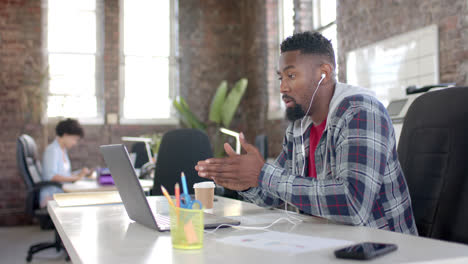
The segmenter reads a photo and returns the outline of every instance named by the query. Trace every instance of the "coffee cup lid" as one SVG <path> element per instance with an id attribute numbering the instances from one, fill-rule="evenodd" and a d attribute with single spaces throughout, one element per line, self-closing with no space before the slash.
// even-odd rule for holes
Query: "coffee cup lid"
<path id="1" fill-rule="evenodd" d="M 204 181 L 206 182 L 195 183 L 193 186 L 193 188 L 215 188 L 215 185 L 213 181 Z"/>

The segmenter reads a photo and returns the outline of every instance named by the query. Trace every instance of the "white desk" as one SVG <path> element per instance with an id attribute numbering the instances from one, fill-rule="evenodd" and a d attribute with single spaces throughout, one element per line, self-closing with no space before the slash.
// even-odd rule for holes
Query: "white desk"
<path id="1" fill-rule="evenodd" d="M 116 191 L 117 189 L 115 185 L 99 185 L 96 180 L 92 180 L 86 179 L 85 180 L 81 180 L 73 183 L 66 183 L 62 185 L 62 189 L 66 192 L 90 192 L 111 191 Z M 141 179 L 140 182 L 144 191 L 149 191 L 153 186 L 153 180 L 149 180 Z"/>
<path id="2" fill-rule="evenodd" d="M 73 207 L 58 207 L 55 201 L 50 201 L 48 205 L 48 211 L 60 235 L 73 263 L 179 263 L 187 264 L 202 263 L 234 263 L 238 264 L 257 263 L 360 263 L 355 261 L 337 260 L 333 254 L 333 248 L 294 255 L 260 250 L 220 243 L 215 239 L 236 235 L 263 232 L 254 230 L 248 231 L 231 228 L 221 229 L 214 234 L 204 234 L 204 248 L 199 250 L 177 250 L 172 248 L 170 233 L 154 231 L 130 220 L 122 204 Z M 369 241 L 393 243 L 398 244 L 398 250 L 390 254 L 365 263 L 468 263 L 468 246 L 460 244 L 441 241 L 362 227 L 336 225 L 315 217 L 304 217 L 306 221 L 295 226 L 286 222 L 282 222 L 274 226 L 269 230 L 305 235 L 348 240 L 359 242 Z M 284 211 L 264 209 L 248 203 L 219 197 L 214 210 L 215 214 L 230 216 L 242 216 L 241 221 L 248 222 L 256 221 L 262 226 L 267 218 L 273 220 L 284 215 Z M 155 202 L 156 197 L 151 197 L 149 202 Z M 433 260 L 437 262 L 426 262 Z"/>

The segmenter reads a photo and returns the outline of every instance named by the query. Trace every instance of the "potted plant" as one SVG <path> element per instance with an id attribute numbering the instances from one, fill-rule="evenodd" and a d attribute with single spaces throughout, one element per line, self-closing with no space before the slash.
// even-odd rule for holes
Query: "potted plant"
<path id="1" fill-rule="evenodd" d="M 229 129 L 231 125 L 232 121 L 247 87 L 248 81 L 246 78 L 242 78 L 234 84 L 233 88 L 228 93 L 228 88 L 227 81 L 223 80 L 218 87 L 216 92 L 211 102 L 209 116 L 209 122 L 215 126 L 216 130 L 214 142 L 214 157 L 220 157 L 224 155 L 223 143 L 226 141 L 226 135 L 219 133 L 219 128 L 224 127 Z M 179 115 L 184 126 L 191 128 L 199 129 L 206 132 L 207 128 L 211 124 L 202 122 L 190 109 L 184 98 L 178 97 L 172 102 Z"/>

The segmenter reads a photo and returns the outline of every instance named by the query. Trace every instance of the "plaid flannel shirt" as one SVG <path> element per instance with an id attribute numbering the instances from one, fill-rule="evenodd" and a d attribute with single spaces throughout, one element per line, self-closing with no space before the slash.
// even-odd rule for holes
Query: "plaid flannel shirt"
<path id="1" fill-rule="evenodd" d="M 342 224 L 359 225 L 417 235 L 408 188 L 397 156 L 395 135 L 390 118 L 384 106 L 375 97 L 357 94 L 342 99 L 328 116 L 326 127 L 315 152 L 317 179 L 301 176 L 303 165 L 308 172 L 309 135 L 312 124 L 303 132 L 306 157 L 302 153 L 300 133 L 296 135 L 292 131 L 299 121 L 295 121 L 288 127 L 284 139 L 282 152 L 273 164 L 265 163 L 258 178 L 259 186 L 240 193 L 243 197 L 261 206 L 278 206 L 285 201 L 294 205 L 304 213 L 322 217 Z"/>

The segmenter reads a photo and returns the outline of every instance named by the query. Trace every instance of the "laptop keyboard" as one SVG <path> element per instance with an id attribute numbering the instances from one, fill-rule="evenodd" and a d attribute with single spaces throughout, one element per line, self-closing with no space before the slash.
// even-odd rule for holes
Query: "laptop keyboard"
<path id="1" fill-rule="evenodd" d="M 159 214 L 155 214 L 156 222 L 158 226 L 162 229 L 166 229 L 170 227 L 170 217 L 168 216 Z"/>

